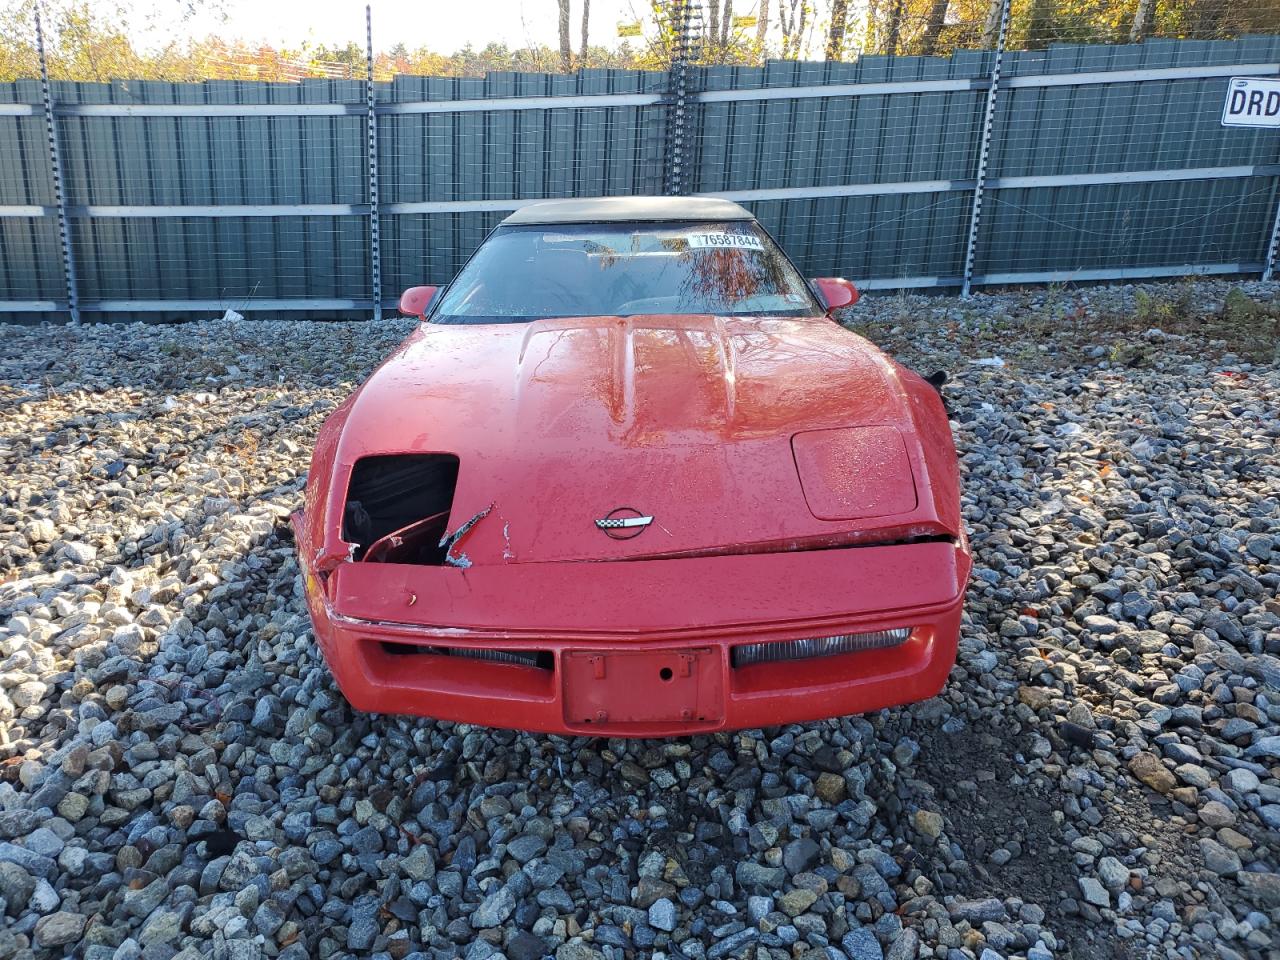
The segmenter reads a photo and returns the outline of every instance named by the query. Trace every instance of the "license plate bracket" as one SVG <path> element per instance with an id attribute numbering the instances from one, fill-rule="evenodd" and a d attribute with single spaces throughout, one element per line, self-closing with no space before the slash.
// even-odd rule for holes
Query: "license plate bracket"
<path id="1" fill-rule="evenodd" d="M 566 723 L 600 725 L 681 722 L 704 724 L 720 721 L 723 713 L 723 668 L 719 651 L 711 647 L 663 651 L 569 651 L 563 658 L 563 700 Z"/>

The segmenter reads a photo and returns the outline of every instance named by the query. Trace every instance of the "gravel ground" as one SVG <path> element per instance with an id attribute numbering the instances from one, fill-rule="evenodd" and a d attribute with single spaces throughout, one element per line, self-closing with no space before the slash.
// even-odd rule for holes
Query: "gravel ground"
<path id="1" fill-rule="evenodd" d="M 285 518 L 298 505 L 312 437 L 324 417 L 410 326 L 402 320 L 373 324 L 199 322 L 177 327 L 3 328 L 0 523 L 0 957 L 335 957 L 680 958 L 1003 958 L 1280 957 L 1280 420 L 1274 316 L 1280 285 L 1201 283 L 936 299 L 868 297 L 847 319 L 922 370 L 948 369 L 947 395 L 966 475 L 965 512 L 977 561 L 958 663 L 942 696 L 909 708 L 807 725 L 668 741 L 570 739 L 351 713 L 315 652 Z"/>

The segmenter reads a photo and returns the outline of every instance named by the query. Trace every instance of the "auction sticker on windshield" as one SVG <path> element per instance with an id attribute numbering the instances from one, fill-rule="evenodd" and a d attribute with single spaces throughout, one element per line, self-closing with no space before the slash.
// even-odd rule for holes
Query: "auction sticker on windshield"
<path id="1" fill-rule="evenodd" d="M 688 236 L 688 244 L 691 249 L 749 249 L 763 251 L 763 244 L 759 237 L 747 234 L 711 233 L 693 233 Z"/>

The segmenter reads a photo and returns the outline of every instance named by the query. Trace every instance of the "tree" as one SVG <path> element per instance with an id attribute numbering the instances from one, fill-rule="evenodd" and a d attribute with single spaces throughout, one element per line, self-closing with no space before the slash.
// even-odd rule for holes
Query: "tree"
<path id="1" fill-rule="evenodd" d="M 757 62 L 749 43 L 733 33 L 733 0 L 723 0 L 723 7 L 720 0 L 707 0 L 707 20 L 702 60 L 709 63 Z"/>
<path id="2" fill-rule="evenodd" d="M 1029 49 L 1044 49 L 1054 37 L 1054 0 L 1031 0 L 1027 24 L 1025 46 Z"/>
<path id="3" fill-rule="evenodd" d="M 803 43 L 803 36 L 809 12 L 808 0 L 779 0 L 778 11 L 780 28 L 782 33 L 782 50 L 781 55 L 783 59 L 798 59 Z"/>
<path id="4" fill-rule="evenodd" d="M 890 0 L 890 9 L 886 29 L 883 53 L 890 55 L 896 55 L 899 51 L 903 20 L 904 8 L 904 0 Z"/>
<path id="5" fill-rule="evenodd" d="M 837 61 L 842 59 L 848 13 L 848 0 L 833 0 L 831 17 L 826 48 L 826 60 L 831 61 Z"/>
<path id="6" fill-rule="evenodd" d="M 558 21 L 561 68 L 564 73 L 572 72 L 572 51 L 570 37 L 570 0 L 557 0 L 558 6 Z"/>
<path id="7" fill-rule="evenodd" d="M 46 0 L 44 21 L 50 76 L 57 80 L 96 81 L 147 79 L 186 82 L 214 79 L 298 82 L 305 78 L 363 76 L 365 51 L 357 42 L 339 46 L 309 45 L 288 49 L 216 36 L 177 37 L 155 49 L 134 46 L 139 20 L 160 10 L 188 10 L 196 0 Z M 1017 49 L 1050 43 L 1118 43 L 1152 36 L 1198 39 L 1223 39 L 1247 34 L 1280 34 L 1280 0 L 1014 0 L 1009 47 Z M 581 21 L 570 21 L 572 0 L 558 0 L 561 44 L 511 48 L 495 43 L 444 53 L 397 43 L 375 56 L 375 75 L 481 76 L 490 71 L 556 72 L 584 66 L 663 70 L 670 64 L 686 14 L 704 10 L 700 0 L 651 0 L 655 29 L 641 48 L 589 46 L 590 0 L 584 0 Z M 826 55 L 839 57 L 854 46 L 875 53 L 939 55 L 996 43 L 1004 0 L 865 0 L 865 4 L 830 0 L 831 23 L 822 25 Z M 714 0 L 715 31 L 708 25 L 700 58 L 703 62 L 757 64 L 766 56 L 771 16 L 782 34 L 781 57 L 798 60 L 808 46 L 809 34 L 819 28 L 814 0 L 760 0 L 754 40 L 733 27 L 733 0 Z M 35 0 L 0 0 L 0 82 L 39 76 L 32 21 Z M 866 9 L 867 27 L 850 22 Z M 216 0 L 202 0 L 201 9 L 216 9 Z"/>
<path id="8" fill-rule="evenodd" d="M 933 0 L 919 45 L 919 54 L 925 56 L 934 56 L 937 52 L 939 39 L 945 22 L 949 6 L 949 0 Z"/>
<path id="9" fill-rule="evenodd" d="M 1129 36 L 1130 42 L 1140 42 L 1147 36 L 1150 31 L 1155 9 L 1155 0 L 1138 0 L 1137 7 Z"/>
<path id="10" fill-rule="evenodd" d="M 993 48 L 997 45 L 1000 29 L 1002 23 L 1005 0 L 990 0 L 981 40 L 981 47 L 988 49 Z"/>
<path id="11" fill-rule="evenodd" d="M 865 38 L 863 46 L 866 51 L 874 53 L 878 51 L 878 24 L 879 0 L 868 0 L 867 17 L 865 31 Z"/>
<path id="12" fill-rule="evenodd" d="M 730 44 L 733 12 L 733 0 L 724 0 L 722 10 L 720 0 L 708 0 L 708 28 L 707 37 L 710 57 L 717 63 L 725 59 L 724 54 Z"/>

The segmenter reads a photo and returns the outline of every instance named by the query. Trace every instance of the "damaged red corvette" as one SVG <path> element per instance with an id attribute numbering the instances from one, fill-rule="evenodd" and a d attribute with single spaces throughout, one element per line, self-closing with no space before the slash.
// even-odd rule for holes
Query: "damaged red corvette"
<path id="1" fill-rule="evenodd" d="M 412 287 L 400 307 L 424 321 L 325 423 L 317 439 L 303 510 L 293 517 L 305 590 L 319 646 L 353 707 L 539 731 L 616 736 L 666 736 L 856 714 L 933 696 L 941 688 L 955 659 L 963 596 L 971 563 L 962 527 L 956 453 L 938 390 L 828 317 L 858 298 L 852 283 L 830 279 L 807 283 L 747 210 L 724 199 L 616 198 L 537 202 L 500 223 L 448 288 Z"/>

